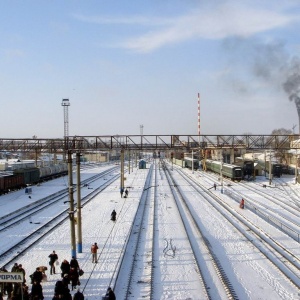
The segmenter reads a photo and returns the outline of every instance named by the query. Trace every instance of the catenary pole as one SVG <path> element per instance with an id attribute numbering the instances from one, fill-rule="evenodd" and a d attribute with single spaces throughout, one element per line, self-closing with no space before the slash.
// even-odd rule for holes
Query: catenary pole
<path id="1" fill-rule="evenodd" d="M 70 225 L 71 245 L 71 256 L 74 257 L 72 256 L 76 257 L 76 252 L 75 237 L 75 233 L 74 214 L 74 207 L 73 188 L 73 183 L 72 164 L 72 153 L 69 149 L 68 151 L 68 163 L 69 191 L 69 205 L 70 203 L 69 212 Z"/>
<path id="2" fill-rule="evenodd" d="M 77 177 L 77 238 L 78 236 L 77 245 L 77 249 L 78 253 L 82 253 L 82 227 L 81 208 L 81 187 L 80 168 L 80 152 L 78 152 L 76 153 L 76 157 Z"/>

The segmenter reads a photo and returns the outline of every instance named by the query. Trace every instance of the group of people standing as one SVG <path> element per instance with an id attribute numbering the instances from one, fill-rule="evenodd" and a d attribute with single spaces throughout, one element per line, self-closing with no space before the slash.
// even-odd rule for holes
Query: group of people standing
<path id="1" fill-rule="evenodd" d="M 120 189 L 121 199 L 123 197 L 123 193 L 125 193 L 124 198 L 127 198 L 128 196 L 128 192 L 129 194 L 127 187 L 124 191 L 124 189 L 122 186 Z"/>
<path id="2" fill-rule="evenodd" d="M 22 266 L 22 264 L 15 263 L 12 268 L 10 272 L 16 273 L 17 272 L 21 272 L 23 275 L 23 281 L 22 283 L 16 282 L 15 283 L 9 282 L 2 282 L 0 285 L 0 300 L 2 300 L 4 295 L 7 295 L 7 299 L 16 300 L 22 299 L 22 294 L 24 299 L 26 300 L 26 296 L 29 300 L 29 289 L 26 283 L 25 275 L 26 275 L 25 269 Z M 5 267 L 1 267 L 0 270 L 1 273 L 5 272 L 9 272 L 8 271 Z"/>
<path id="3" fill-rule="evenodd" d="M 80 282 L 79 277 L 82 271 L 81 270 L 78 263 L 77 259 L 73 256 L 69 263 L 68 259 L 67 261 L 65 258 L 62 262 L 60 266 L 61 272 L 61 277 L 62 279 L 57 281 L 55 285 L 55 289 L 54 290 L 55 296 L 59 296 L 60 300 L 62 297 L 67 298 L 68 298 L 68 294 L 70 293 L 70 289 L 68 287 L 70 283 L 71 285 L 71 289 L 72 291 L 77 288 L 80 284 Z"/>
<path id="4" fill-rule="evenodd" d="M 28 285 L 27 287 L 25 277 L 26 273 L 21 264 L 15 263 L 11 270 L 12 273 L 21 272 L 23 273 L 23 282 L 21 283 L 4 282 L 0 283 L 0 300 L 3 300 L 3 296 L 7 294 L 7 300 L 44 300 L 42 282 L 47 280 L 47 276 L 45 272 L 48 268 L 44 266 L 37 267 L 35 271 L 30 276 L 32 286 L 30 293 Z M 60 265 L 61 275 L 61 279 L 56 282 L 54 289 L 54 295 L 52 300 L 84 300 L 84 296 L 78 287 L 80 284 L 79 278 L 83 273 L 79 266 L 79 262 L 73 256 L 69 263 L 65 258 Z M 58 266 L 58 256 L 54 250 L 49 256 L 50 275 L 56 274 L 56 266 Z M 97 243 L 95 243 L 91 246 L 92 260 L 93 263 L 97 263 L 97 250 L 99 249 Z M 115 300 L 116 298 L 113 290 L 109 287 L 104 298 L 108 300 Z M 77 290 L 72 299 L 72 295 L 70 293 L 69 284 L 71 284 L 71 290 L 77 289 Z M 0 272 L 8 272 L 4 267 L 0 268 Z"/>

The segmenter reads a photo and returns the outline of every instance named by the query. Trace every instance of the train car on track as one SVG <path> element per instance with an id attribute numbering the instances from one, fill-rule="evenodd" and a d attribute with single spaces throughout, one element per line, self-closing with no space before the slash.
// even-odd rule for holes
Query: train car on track
<path id="1" fill-rule="evenodd" d="M 20 189 L 25 187 L 29 185 L 33 185 L 41 182 L 53 179 L 58 177 L 68 175 L 68 167 L 66 163 L 61 163 L 50 166 L 37 168 L 38 167 L 28 168 L 16 169 L 11 172 L 4 172 L 0 173 L 0 195 L 11 191 Z"/>
<path id="2" fill-rule="evenodd" d="M 53 179 L 58 177 L 67 175 L 68 173 L 68 167 L 66 163 L 59 163 L 61 164 L 57 164 L 50 166 L 41 167 L 39 168 L 40 174 L 40 181 L 44 181 Z"/>
<path id="3" fill-rule="evenodd" d="M 274 177 L 281 177 L 283 173 L 283 165 L 280 163 L 275 162 L 271 162 L 271 171 Z M 266 164 L 264 161 L 259 161 L 259 164 L 264 168 L 265 168 L 268 173 L 269 173 L 270 164 L 267 160 Z"/>
<path id="4" fill-rule="evenodd" d="M 222 167 L 222 175 L 225 177 L 227 177 L 233 180 L 242 180 L 243 178 L 243 171 L 241 166 L 234 165 L 228 164 L 223 163 L 222 165 L 220 161 L 216 161 L 207 159 L 205 162 L 207 170 L 220 174 L 221 170 L 221 165 Z"/>
<path id="5" fill-rule="evenodd" d="M 192 168 L 196 170 L 199 168 L 199 160 L 197 159 L 193 159 L 189 157 L 185 157 L 184 160 L 184 166 L 187 168 L 192 169 Z"/>
<path id="6" fill-rule="evenodd" d="M 16 175 L 10 172 L 1 172 L 0 175 L 0 195 L 3 194 L 7 193 L 11 191 L 17 190 L 25 187 L 26 185 L 24 182 L 24 176 L 20 174 Z"/>

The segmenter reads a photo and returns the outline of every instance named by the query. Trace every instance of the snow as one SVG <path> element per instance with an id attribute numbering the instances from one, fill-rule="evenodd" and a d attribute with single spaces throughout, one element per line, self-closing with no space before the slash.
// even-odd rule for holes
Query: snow
<path id="1" fill-rule="evenodd" d="M 91 300 L 102 299 L 107 287 L 113 284 L 108 275 L 117 259 L 115 253 L 117 249 L 122 248 L 128 237 L 133 218 L 137 210 L 149 169 L 135 169 L 129 175 L 127 172 L 125 185 L 130 187 L 129 197 L 125 199 L 120 197 L 118 179 L 82 208 L 82 237 L 83 252 L 76 255 L 80 265 L 85 273 L 80 279 L 85 298 Z M 240 299 L 300 299 L 299 288 L 286 279 L 271 262 L 264 257 L 256 247 L 234 229 L 228 220 L 214 209 L 208 201 L 199 201 L 199 193 L 176 174 L 174 165 L 174 173 L 181 189 L 187 196 L 199 220 L 204 235 L 209 238 L 211 245 L 218 256 Z M 175 208 L 170 187 L 166 183 L 165 179 L 161 175 L 156 196 L 158 200 L 157 208 L 159 217 L 156 229 L 160 236 L 155 244 L 158 249 L 159 257 L 154 258 L 160 263 L 155 269 L 155 275 L 161 277 L 155 283 L 155 295 L 153 299 L 205 299 L 203 288 L 199 286 L 198 275 L 195 267 L 191 249 L 187 245 L 187 241 L 178 212 Z M 225 187 L 225 194 L 219 188 L 207 192 L 222 198 L 230 208 L 252 222 L 254 228 L 263 230 L 270 237 L 281 242 L 295 255 L 295 259 L 299 260 L 300 254 L 299 243 L 280 231 L 247 208 L 242 211 L 238 209 L 238 203 L 227 194 L 226 190 L 231 190 L 237 193 L 243 193 L 248 201 L 254 200 L 258 203 L 269 205 L 274 213 L 282 210 L 278 205 L 234 183 L 231 187 Z M 30 283 L 29 275 L 33 273 L 36 267 L 43 265 L 48 266 L 48 256 L 54 249 L 58 255 L 60 264 L 63 259 L 70 260 L 72 254 L 70 244 L 70 223 L 66 221 L 22 256 L 17 262 L 22 264 L 26 272 L 26 281 Z M 21 190 L 0 197 L 0 218 L 22 207 L 67 187 L 68 183 L 67 177 L 62 177 L 32 188 L 31 199 Z M 56 206 L 37 214 L 33 220 L 29 220 L 16 230 L 1 232 L 1 254 L 23 236 L 49 220 L 69 205 L 63 203 L 67 199 L 61 199 Z M 145 237 L 145 255 L 139 261 L 140 266 L 137 271 L 142 281 L 149 280 L 147 265 L 151 259 L 151 250 Z M 48 281 L 42 283 L 45 300 L 53 298 L 55 282 L 60 279 L 60 273 L 51 276 L 48 271 Z M 187 175 L 204 184 L 209 188 L 218 177 L 211 175 L 207 177 L 198 171 L 184 170 Z M 211 294 L 213 299 L 227 299 L 218 282 L 218 278 L 212 278 Z M 143 290 L 142 284 L 136 284 L 130 298 L 135 299 L 150 299 L 149 290 Z M 111 167 L 109 166 L 97 167 L 81 172 L 81 181 Z M 100 257 L 99 264 L 92 264 L 90 248 L 94 241 L 98 244 Z M 282 179 L 293 193 L 298 193 L 298 188 L 293 177 L 286 177 Z M 267 188 L 271 196 L 275 194 L 291 202 L 292 194 L 288 195 L 280 190 Z M 259 190 L 257 183 L 268 184 L 268 179 L 258 176 L 255 183 L 246 183 Z M 117 221 L 114 225 L 110 220 L 110 213 L 114 208 L 117 212 Z M 81 196 L 87 195 L 91 190 L 82 187 Z M 247 229 L 239 222 L 240 228 L 248 235 Z M 101 181 L 95 181 L 90 187 L 98 186 Z M 115 289 L 117 299 L 124 299 L 117 296 L 123 294 Z M 204 277 L 210 267 L 203 267 Z M 149 240 L 151 227 L 145 232 Z M 299 225 L 299 218 L 293 217 Z M 199 239 L 195 242 L 201 247 Z M 203 256 L 203 262 L 209 259 Z M 12 264 L 6 267 L 10 271 Z M 262 205 L 261 209 L 267 210 Z M 153 219 L 148 224 L 153 224 Z M 73 182 L 76 183 L 76 175 Z M 108 175 L 102 182 L 108 179 Z M 151 205 L 148 209 L 154 209 Z"/>

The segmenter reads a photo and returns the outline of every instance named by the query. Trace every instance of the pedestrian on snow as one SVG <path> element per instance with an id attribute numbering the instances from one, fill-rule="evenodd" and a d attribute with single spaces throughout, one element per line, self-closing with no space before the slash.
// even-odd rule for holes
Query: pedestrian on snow
<path id="1" fill-rule="evenodd" d="M 12 299 L 21 299 L 22 293 L 22 283 L 14 283 L 13 288 L 12 295 Z"/>
<path id="2" fill-rule="evenodd" d="M 30 276 L 31 280 L 31 284 L 35 283 L 33 282 L 41 283 L 43 279 L 43 274 L 40 270 L 39 267 L 37 267 L 35 272 L 31 275 Z"/>
<path id="3" fill-rule="evenodd" d="M 6 294 L 6 289 L 7 283 L 3 282 L 0 283 L 0 284 L 2 296 Z M 6 267 L 1 267 L 0 269 L 0 273 L 7 272 L 9 272 L 4 268 Z"/>
<path id="4" fill-rule="evenodd" d="M 125 192 L 125 196 L 127 199 L 128 195 L 128 191 L 126 187 Z"/>
<path id="5" fill-rule="evenodd" d="M 19 267 L 18 263 L 14 263 L 13 268 L 12 266 L 11 272 L 18 272 L 16 271 L 20 268 Z"/>
<path id="6" fill-rule="evenodd" d="M 92 259 L 92 263 L 95 263 L 93 262 L 97 263 L 97 254 L 98 246 L 96 242 L 91 246 Z"/>
<path id="7" fill-rule="evenodd" d="M 11 297 L 11 293 L 13 289 L 13 286 L 11 282 L 2 282 L 0 286 L 1 286 L 1 290 L 2 296 L 5 295 L 7 295 L 7 298 L 10 299 Z M 8 272 L 6 268 L 5 267 L 1 267 L 0 270 L 1 273 L 6 272 Z"/>
<path id="8" fill-rule="evenodd" d="M 60 267 L 61 271 L 61 277 L 63 278 L 65 274 L 69 274 L 70 269 L 70 265 L 68 261 L 65 258 L 62 262 Z"/>
<path id="9" fill-rule="evenodd" d="M 70 272 L 69 274 L 71 282 L 72 290 L 73 292 L 73 289 L 76 289 L 77 285 L 80 285 L 79 279 L 79 275 L 77 269 L 76 269 L 72 267 L 71 268 Z"/>
<path id="10" fill-rule="evenodd" d="M 84 300 L 84 296 L 82 292 L 81 292 L 79 288 L 75 294 L 74 293 L 73 300 Z"/>
<path id="11" fill-rule="evenodd" d="M 106 298 L 104 299 L 111 300 L 116 300 L 116 297 L 112 289 L 110 288 L 112 287 L 108 287 L 106 294 Z"/>
<path id="12" fill-rule="evenodd" d="M 53 251 L 48 257 L 50 258 L 49 264 L 50 266 L 50 275 L 55 274 L 55 263 L 58 259 L 58 257 L 54 250 Z"/>
<path id="13" fill-rule="evenodd" d="M 27 282 L 26 281 L 25 277 L 26 273 L 24 268 L 23 268 L 21 263 L 20 265 L 19 263 L 18 268 L 15 272 L 19 272 L 23 274 L 23 283 Z"/>
<path id="14" fill-rule="evenodd" d="M 73 255 L 72 258 L 70 262 L 70 268 L 75 268 L 76 272 L 77 271 L 81 268 L 79 268 L 79 264 L 75 257 Z"/>
<path id="15" fill-rule="evenodd" d="M 112 221 L 116 221 L 116 214 L 117 214 L 115 210 L 113 210 L 111 214 L 111 219 Z"/>
<path id="16" fill-rule="evenodd" d="M 68 286 L 70 283 L 70 279 L 68 274 L 65 274 L 63 278 L 62 277 L 62 281 L 65 287 L 68 288 Z"/>
<path id="17" fill-rule="evenodd" d="M 54 292 L 56 294 L 60 295 L 64 295 L 66 288 L 66 287 L 63 282 L 62 280 L 58 280 L 55 285 Z"/>
<path id="18" fill-rule="evenodd" d="M 120 189 L 121 199 L 123 196 L 124 188 L 122 186 Z"/>
<path id="19" fill-rule="evenodd" d="M 72 300 L 72 294 L 71 296 L 70 291 L 68 288 L 65 293 L 62 297 L 62 300 Z"/>
<path id="20" fill-rule="evenodd" d="M 238 206 L 242 209 L 244 209 L 244 199 L 242 199 L 240 203 L 240 206 Z"/>
<path id="21" fill-rule="evenodd" d="M 36 282 L 34 282 L 32 286 L 31 293 L 31 298 L 34 299 L 42 300 L 44 299 L 42 287 L 40 283 Z"/>
<path id="22" fill-rule="evenodd" d="M 215 191 L 217 186 L 215 182 L 213 186 L 214 187 Z"/>

